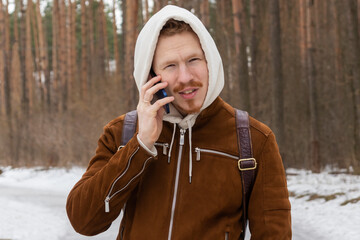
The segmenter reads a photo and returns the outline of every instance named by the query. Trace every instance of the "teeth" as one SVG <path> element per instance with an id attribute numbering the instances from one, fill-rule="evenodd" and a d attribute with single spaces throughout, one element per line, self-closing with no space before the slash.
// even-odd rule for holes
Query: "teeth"
<path id="1" fill-rule="evenodd" d="M 182 92 L 184 94 L 189 94 L 195 91 L 195 89 L 191 90 L 190 90 Z"/>

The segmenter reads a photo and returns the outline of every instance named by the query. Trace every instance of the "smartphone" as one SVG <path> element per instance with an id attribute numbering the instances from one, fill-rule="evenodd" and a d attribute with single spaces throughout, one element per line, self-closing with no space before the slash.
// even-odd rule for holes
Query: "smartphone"
<path id="1" fill-rule="evenodd" d="M 160 89 L 160 90 L 156 92 L 157 97 L 160 99 L 164 98 L 168 96 L 165 90 L 166 89 Z M 170 109 L 169 104 L 165 104 L 167 105 L 164 105 L 165 112 L 168 114 L 170 113 Z M 150 72 L 151 77 L 153 77 L 157 76 L 151 67 Z M 161 83 L 159 82 L 155 84 Z"/>

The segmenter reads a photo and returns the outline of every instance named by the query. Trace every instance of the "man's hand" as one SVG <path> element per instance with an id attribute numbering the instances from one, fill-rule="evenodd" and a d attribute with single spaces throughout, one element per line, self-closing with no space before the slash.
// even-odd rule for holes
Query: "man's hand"
<path id="1" fill-rule="evenodd" d="M 165 88 L 169 84 L 166 82 L 162 82 L 155 84 L 161 80 L 161 76 L 156 76 L 148 81 L 147 83 L 142 86 L 140 94 L 139 101 L 137 108 L 139 124 L 139 134 L 138 136 L 145 146 L 151 149 L 159 137 L 162 130 L 163 125 L 162 121 L 165 111 L 163 106 L 173 101 L 174 97 L 172 96 L 157 100 L 157 101 L 151 104 L 154 94 L 161 89 Z"/>

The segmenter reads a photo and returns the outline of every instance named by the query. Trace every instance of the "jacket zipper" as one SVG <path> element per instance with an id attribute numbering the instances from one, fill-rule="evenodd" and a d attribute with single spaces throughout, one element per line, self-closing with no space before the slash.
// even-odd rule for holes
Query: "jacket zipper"
<path id="1" fill-rule="evenodd" d="M 176 172 L 175 184 L 173 198 L 171 211 L 171 215 L 169 229 L 168 236 L 168 240 L 171 240 L 172 234 L 173 225 L 175 209 L 176 204 L 178 187 L 179 183 L 179 178 L 181 162 L 183 146 L 184 144 L 184 138 L 186 130 L 184 129 L 180 129 L 180 142 L 178 158 Z"/>
<path id="2" fill-rule="evenodd" d="M 128 187 L 132 181 L 140 175 L 145 169 L 145 167 L 147 163 L 152 157 L 150 157 L 147 159 L 146 159 L 140 172 L 131 179 L 130 180 L 125 186 L 111 195 L 111 193 L 117 181 L 125 175 L 129 168 L 133 157 L 138 151 L 139 150 L 139 146 L 130 157 L 130 158 L 126 167 L 126 168 L 122 174 L 118 177 L 115 180 L 112 184 L 108 194 L 105 199 L 105 212 L 110 212 L 110 209 L 109 202 L 114 196 L 122 191 Z"/>
<path id="3" fill-rule="evenodd" d="M 195 148 L 196 156 L 196 160 L 199 161 L 200 161 L 200 158 L 201 152 L 206 153 L 210 153 L 219 155 L 227 157 L 238 160 L 240 158 L 237 156 L 226 153 L 214 150 L 206 149 L 202 149 L 197 147 Z"/>
<path id="4" fill-rule="evenodd" d="M 167 155 L 167 149 L 169 148 L 169 144 L 167 143 L 156 143 L 153 145 L 163 147 L 163 155 Z"/>

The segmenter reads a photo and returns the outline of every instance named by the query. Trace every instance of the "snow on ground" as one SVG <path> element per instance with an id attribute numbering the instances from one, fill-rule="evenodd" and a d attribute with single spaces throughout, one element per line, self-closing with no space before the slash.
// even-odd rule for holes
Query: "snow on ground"
<path id="1" fill-rule="evenodd" d="M 85 169 L 81 168 L 43 170 L 39 168 L 27 169 L 12 169 L 8 167 L 0 167 L 3 172 L 0 176 L 0 239 L 23 240 L 105 240 L 116 239 L 117 232 L 121 216 L 117 219 L 108 231 L 93 237 L 85 237 L 74 232 L 67 218 L 65 210 L 66 197 L 74 184 L 79 180 Z M 352 240 L 358 240 L 360 235 L 360 201 L 356 202 L 356 198 L 360 198 L 360 176 L 356 176 L 344 174 L 331 174 L 327 172 L 316 174 L 302 170 L 288 169 L 288 187 L 291 194 L 293 234 L 293 240 L 320 240 L 324 239 L 329 240 L 341 239 Z M 352 199 L 353 203 L 344 204 Z"/>
<path id="2" fill-rule="evenodd" d="M 335 239 L 360 240 L 360 176 L 344 174 L 331 174 L 329 171 L 318 174 L 312 174 L 310 171 L 289 169 L 287 170 L 288 188 L 291 196 L 290 199 L 292 206 L 292 220 L 294 235 L 299 239 L 315 239 L 319 240 L 326 239 Z M 297 226 L 303 226 L 305 231 L 303 233 L 297 232 Z M 310 234 L 312 238 L 307 238 Z"/>

